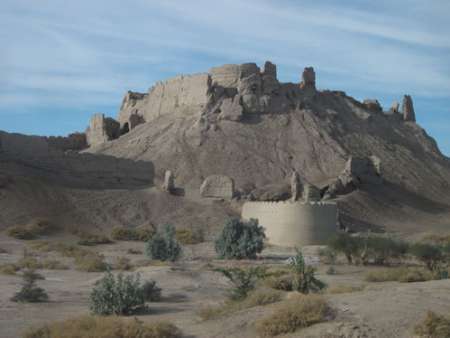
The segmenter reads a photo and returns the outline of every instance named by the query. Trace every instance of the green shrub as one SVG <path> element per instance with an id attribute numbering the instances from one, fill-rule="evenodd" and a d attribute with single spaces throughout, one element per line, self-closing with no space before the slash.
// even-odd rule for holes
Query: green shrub
<path id="1" fill-rule="evenodd" d="M 414 333 L 420 337 L 429 338 L 445 338 L 450 337 L 450 318 L 437 314 L 433 312 L 429 311 L 424 319 L 420 323 L 416 325 L 414 329 Z"/>
<path id="2" fill-rule="evenodd" d="M 28 302 L 32 303 L 39 302 L 44 302 L 48 301 L 48 296 L 44 289 L 36 286 L 36 281 L 43 278 L 32 270 L 25 270 L 22 277 L 23 279 L 23 284 L 21 290 L 14 295 L 11 299 L 11 301 L 18 302 Z"/>
<path id="3" fill-rule="evenodd" d="M 162 232 L 158 231 L 146 244 L 146 253 L 149 258 L 164 261 L 174 261 L 180 257 L 181 251 L 181 247 L 175 237 L 175 228 L 171 225 L 165 225 Z"/>
<path id="4" fill-rule="evenodd" d="M 248 258 L 252 259 L 256 258 L 256 254 L 261 252 L 263 250 L 265 237 L 264 228 L 258 225 L 258 220 L 252 219 L 247 222 L 241 221 L 238 219 L 229 219 L 227 222 L 220 235 L 215 243 L 215 249 L 219 257 L 227 259 L 241 259 Z"/>
<path id="5" fill-rule="evenodd" d="M 360 239 L 363 241 L 363 252 L 360 257 L 365 265 L 370 259 L 374 263 L 380 265 L 386 264 L 392 259 L 403 257 L 407 253 L 408 249 L 407 243 L 400 241 L 394 240 L 390 238 L 381 237 L 377 236 L 370 236 L 364 239 Z"/>
<path id="6" fill-rule="evenodd" d="M 335 264 L 336 262 L 337 256 L 336 251 L 328 247 L 327 247 L 319 250 L 318 254 L 323 264 Z"/>
<path id="7" fill-rule="evenodd" d="M 189 229 L 177 229 L 176 232 L 176 237 L 177 241 L 184 245 L 198 244 L 204 241 L 204 237 L 202 232 L 198 230 L 197 231 Z"/>
<path id="8" fill-rule="evenodd" d="M 352 236 L 346 233 L 340 233 L 332 238 L 329 243 L 329 247 L 336 252 L 340 252 L 344 254 L 349 264 L 351 264 L 360 256 L 361 250 L 361 246 L 360 239 Z"/>
<path id="9" fill-rule="evenodd" d="M 436 245 L 420 243 L 415 243 L 417 244 L 412 245 L 409 252 L 419 260 L 423 262 L 430 271 L 436 271 L 443 262 L 444 260 L 444 256 L 440 248 Z"/>
<path id="10" fill-rule="evenodd" d="M 332 312 L 330 307 L 322 297 L 316 295 L 300 296 L 296 299 L 280 304 L 273 314 L 256 322 L 256 329 L 260 336 L 265 337 L 271 337 L 283 334 L 294 332 L 299 329 L 307 327 L 316 323 L 326 321 Z"/>
<path id="11" fill-rule="evenodd" d="M 118 227 L 113 228 L 111 235 L 112 239 L 116 240 L 131 241 L 142 241 L 146 242 L 152 238 L 156 231 L 156 230 L 153 226 L 149 225 L 150 226 L 141 226 L 136 228 Z"/>
<path id="12" fill-rule="evenodd" d="M 233 300 L 239 300 L 244 298 L 247 296 L 248 292 L 254 289 L 258 280 L 259 280 L 265 276 L 265 269 L 260 267 L 252 267 L 247 269 L 235 268 L 218 268 L 214 271 L 220 272 L 229 279 L 233 286 L 230 293 L 230 298 Z"/>
<path id="13" fill-rule="evenodd" d="M 161 288 L 158 287 L 155 281 L 151 280 L 149 280 L 144 283 L 142 287 L 143 292 L 145 301 L 153 302 L 157 302 L 161 300 Z"/>
<path id="14" fill-rule="evenodd" d="M 176 326 L 168 322 L 162 322 L 144 323 L 136 318 L 130 320 L 116 317 L 88 316 L 74 318 L 43 325 L 43 326 L 29 329 L 24 333 L 23 338 L 60 338 L 64 337 L 79 338 L 170 338 L 181 338 L 182 334 Z"/>
<path id="15" fill-rule="evenodd" d="M 317 292 L 321 290 L 326 287 L 326 284 L 316 278 L 315 277 L 315 272 L 314 268 L 310 266 L 306 266 L 303 256 L 300 250 L 296 249 L 297 253 L 296 256 L 291 258 L 290 265 L 292 269 L 293 275 L 293 279 L 292 284 L 293 290 L 297 291 L 301 293 L 306 294 L 312 292 Z"/>
<path id="16" fill-rule="evenodd" d="M 95 286 L 90 295 L 90 309 L 93 314 L 102 315 L 129 315 L 144 308 L 145 304 L 145 299 L 140 280 L 140 275 L 130 275 L 125 277 L 122 273 L 118 274 L 116 279 L 112 273 L 108 271 L 103 278 L 96 282 Z"/>

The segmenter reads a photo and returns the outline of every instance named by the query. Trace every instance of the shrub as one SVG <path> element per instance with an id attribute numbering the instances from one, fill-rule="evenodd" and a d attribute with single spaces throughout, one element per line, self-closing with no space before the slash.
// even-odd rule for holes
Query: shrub
<path id="1" fill-rule="evenodd" d="M 113 228 L 111 233 L 111 237 L 115 240 L 132 241 L 142 241 L 146 242 L 152 238 L 156 231 L 156 229 L 152 226 L 142 226 L 137 228 L 117 227 Z"/>
<path id="2" fill-rule="evenodd" d="M 18 302 L 44 302 L 48 300 L 48 296 L 44 289 L 36 286 L 36 281 L 43 278 L 32 270 L 27 270 L 23 272 L 23 284 L 21 290 L 14 295 L 11 299 L 11 301 Z"/>
<path id="3" fill-rule="evenodd" d="M 127 250 L 127 253 L 130 254 L 134 255 L 138 255 L 142 254 L 142 251 L 135 249 L 131 248 Z"/>
<path id="4" fill-rule="evenodd" d="M 292 284 L 293 290 L 306 294 L 312 292 L 317 292 L 321 290 L 326 287 L 326 284 L 316 278 L 315 277 L 315 272 L 314 268 L 310 266 L 306 266 L 303 256 L 300 250 L 296 249 L 297 253 L 296 256 L 291 258 L 290 265 L 292 269 L 293 273 L 293 279 Z"/>
<path id="5" fill-rule="evenodd" d="M 173 226 L 169 225 L 165 225 L 162 233 L 158 231 L 146 244 L 146 253 L 149 258 L 164 261 L 174 261 L 180 256 L 181 252 L 181 247 L 178 242 L 175 238 L 175 230 Z"/>
<path id="6" fill-rule="evenodd" d="M 176 232 L 176 238 L 181 244 L 185 245 L 196 244 L 200 243 L 204 241 L 204 237 L 202 232 L 198 230 L 196 231 L 189 229 L 177 229 Z"/>
<path id="7" fill-rule="evenodd" d="M 350 235 L 346 233 L 341 233 L 331 239 L 329 243 L 329 247 L 336 252 L 340 252 L 344 254 L 349 264 L 352 264 L 355 260 L 360 255 L 361 249 L 361 244 L 359 239 Z"/>
<path id="8" fill-rule="evenodd" d="M 265 237 L 264 228 L 258 225 L 258 220 L 252 219 L 247 222 L 241 221 L 238 219 L 229 219 L 227 222 L 220 235 L 215 243 L 215 250 L 220 258 L 231 259 L 239 259 L 248 258 L 252 259 L 256 258 L 256 254 L 261 252 L 263 250 Z"/>
<path id="9" fill-rule="evenodd" d="M 75 265 L 77 269 L 77 270 L 87 272 L 101 272 L 105 271 L 109 268 L 108 264 L 104 261 L 104 257 L 101 255 L 92 253 L 87 255 L 77 256 L 75 258 Z"/>
<path id="10" fill-rule="evenodd" d="M 402 268 L 394 268 L 384 269 L 373 271 L 368 272 L 365 277 L 365 280 L 369 282 L 384 282 L 388 281 L 409 282 L 421 282 L 435 279 L 435 276 L 430 272 L 426 270 L 422 269 L 401 267 Z"/>
<path id="11" fill-rule="evenodd" d="M 318 254 L 323 264 L 335 264 L 336 262 L 337 256 L 336 252 L 332 249 L 328 247 L 327 247 L 319 250 Z"/>
<path id="12" fill-rule="evenodd" d="M 20 269 L 17 265 L 9 263 L 10 264 L 1 264 L 0 267 L 0 274 L 9 275 L 15 275 L 17 271 L 21 270 Z"/>
<path id="13" fill-rule="evenodd" d="M 66 270 L 70 268 L 66 265 L 57 260 L 47 259 L 42 262 L 42 267 L 43 269 L 56 270 Z"/>
<path id="14" fill-rule="evenodd" d="M 8 251 L 0 247 L 0 254 L 4 254 L 8 253 Z"/>
<path id="15" fill-rule="evenodd" d="M 420 337 L 429 338 L 439 338 L 450 337 L 450 318 L 437 314 L 433 312 L 429 311 L 424 319 L 420 323 L 416 325 L 414 329 L 414 333 Z"/>
<path id="16" fill-rule="evenodd" d="M 17 265 L 22 269 L 33 269 L 31 270 L 41 269 L 43 268 L 43 264 L 34 257 L 30 256 L 25 252 L 23 257 L 17 262 Z"/>
<path id="17" fill-rule="evenodd" d="M 440 264 L 444 261 L 444 256 L 442 252 L 438 246 L 430 244 L 418 243 L 412 245 L 409 252 L 419 260 L 423 262 L 430 271 L 434 271 L 438 269 Z"/>
<path id="18" fill-rule="evenodd" d="M 290 275 L 277 276 L 273 276 L 268 278 L 264 281 L 266 286 L 272 288 L 276 290 L 287 291 L 292 291 L 293 289 L 293 279 L 294 279 L 292 274 L 288 274 Z"/>
<path id="19" fill-rule="evenodd" d="M 335 294 L 350 293 L 362 291 L 365 289 L 365 286 L 361 285 L 357 286 L 339 285 L 332 287 L 327 289 L 327 293 L 331 294 Z"/>
<path id="20" fill-rule="evenodd" d="M 258 280 L 264 277 L 265 273 L 265 269 L 260 267 L 252 267 L 247 269 L 235 268 L 218 268 L 214 271 L 220 272 L 229 279 L 233 286 L 230 293 L 230 298 L 233 300 L 237 300 L 245 298 L 247 296 L 248 292 L 254 289 Z"/>
<path id="21" fill-rule="evenodd" d="M 104 244 L 111 244 L 112 242 L 107 236 L 94 234 L 87 233 L 81 232 L 83 233 L 79 233 L 80 239 L 78 242 L 79 245 L 90 246 L 92 246 Z"/>
<path id="22" fill-rule="evenodd" d="M 133 269 L 134 267 L 131 263 L 129 258 L 125 257 L 116 257 L 113 267 L 115 270 L 128 271 Z"/>
<path id="23" fill-rule="evenodd" d="M 25 225 L 18 225 L 7 228 L 7 232 L 8 236 L 18 239 L 27 240 L 31 240 L 36 238 L 41 235 L 45 235 L 49 234 L 57 228 L 47 220 L 43 219 L 36 219 Z"/>
<path id="24" fill-rule="evenodd" d="M 361 258 L 364 264 L 371 260 L 376 264 L 382 265 L 388 263 L 390 259 L 399 258 L 405 255 L 408 250 L 408 246 L 405 242 L 394 240 L 390 238 L 379 237 L 375 236 L 370 236 L 365 239 L 361 239 L 364 243 L 364 250 Z"/>
<path id="25" fill-rule="evenodd" d="M 34 232 L 27 228 L 22 226 L 13 226 L 8 228 L 7 229 L 7 235 L 14 238 L 24 240 L 31 240 L 36 238 L 37 236 Z"/>
<path id="26" fill-rule="evenodd" d="M 158 287 L 155 281 L 151 280 L 149 280 L 144 283 L 142 287 L 143 292 L 145 301 L 156 302 L 160 301 L 161 299 L 161 288 Z"/>
<path id="27" fill-rule="evenodd" d="M 65 337 L 88 338 L 96 337 L 97 338 L 182 338 L 180 330 L 174 325 L 168 322 L 157 322 L 145 324 L 136 318 L 130 320 L 114 317 L 83 316 L 76 318 L 52 323 L 36 328 L 31 328 L 24 333 L 23 338 L 58 338 Z"/>
<path id="28" fill-rule="evenodd" d="M 326 274 L 329 275 L 335 275 L 337 273 L 335 268 L 332 266 L 331 266 L 326 270 Z"/>
<path id="29" fill-rule="evenodd" d="M 256 325 L 257 332 L 263 337 L 271 337 L 282 334 L 294 332 L 298 329 L 307 327 L 313 324 L 325 321 L 331 313 L 331 308 L 322 297 L 315 295 L 310 295 L 306 296 L 302 296 L 290 301 L 280 304 L 273 314 L 257 322 Z"/>
<path id="30" fill-rule="evenodd" d="M 115 277 L 109 270 L 103 278 L 96 282 L 95 286 L 90 295 L 90 309 L 93 314 L 102 315 L 129 315 L 145 307 L 145 299 L 140 280 L 140 275 L 130 275 L 125 277 L 120 272 L 115 279 Z"/>

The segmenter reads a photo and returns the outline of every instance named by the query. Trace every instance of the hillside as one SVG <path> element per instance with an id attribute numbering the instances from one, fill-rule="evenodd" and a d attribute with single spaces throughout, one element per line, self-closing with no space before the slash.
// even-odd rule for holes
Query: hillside
<path id="1" fill-rule="evenodd" d="M 381 164 L 382 184 L 362 181 L 357 188 L 337 196 L 343 226 L 356 229 L 388 230 L 410 235 L 420 232 L 444 230 L 449 224 L 450 206 L 450 160 L 440 153 L 436 143 L 416 122 L 411 97 L 405 96 L 402 109 L 397 105 L 386 111 L 374 100 L 358 101 L 340 91 L 317 90 L 314 69 L 306 68 L 300 84 L 278 82 L 276 66 L 267 62 L 262 71 L 254 64 L 230 65 L 214 68 L 206 73 L 179 77 L 155 84 L 148 93 L 127 92 L 116 120 L 94 115 L 86 134 L 90 147 L 81 154 L 59 151 L 32 155 L 4 150 L 0 172 L 13 178 L 18 182 L 0 190 L 2 209 L 9 212 L 0 219 L 5 225 L 30 217 L 33 209 L 21 210 L 20 203 L 40 203 L 50 209 L 49 213 L 57 216 L 65 222 L 90 223 L 102 228 L 120 224 L 138 225 L 146 221 L 154 222 L 197 223 L 207 227 L 217 226 L 228 215 L 239 213 L 240 204 L 249 190 L 288 185 L 293 170 L 297 171 L 302 182 L 316 185 L 324 192 L 341 175 L 349 158 L 378 158 Z M 233 202 L 212 203 L 199 197 L 198 189 L 206 177 L 215 174 L 226 175 L 232 178 L 242 198 Z M 166 170 L 174 172 L 176 186 L 185 193 L 180 196 L 169 195 L 159 190 Z M 53 198 L 42 193 L 48 189 L 60 196 Z"/>

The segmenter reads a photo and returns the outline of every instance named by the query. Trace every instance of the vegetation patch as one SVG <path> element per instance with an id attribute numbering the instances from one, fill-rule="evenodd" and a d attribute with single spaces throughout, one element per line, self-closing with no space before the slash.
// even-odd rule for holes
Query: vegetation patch
<path id="1" fill-rule="evenodd" d="M 257 281 L 265 277 L 265 269 L 261 267 L 251 267 L 246 269 L 238 268 L 216 268 L 215 271 L 220 272 L 232 283 L 233 287 L 230 291 L 230 300 L 240 300 L 245 298 L 249 292 L 255 288 Z"/>
<path id="2" fill-rule="evenodd" d="M 102 272 L 106 271 L 109 267 L 109 265 L 104 261 L 104 257 L 102 255 L 94 253 L 90 253 L 90 254 L 82 256 L 76 256 L 75 259 L 75 265 L 77 270 L 87 272 Z"/>
<path id="3" fill-rule="evenodd" d="M 256 258 L 257 253 L 259 253 L 263 250 L 265 237 L 264 228 L 258 224 L 258 220 L 252 219 L 247 222 L 242 221 L 238 219 L 229 219 L 225 225 L 221 233 L 215 243 L 215 249 L 219 257 L 225 259 L 242 259 L 247 258 L 252 259 Z"/>
<path id="4" fill-rule="evenodd" d="M 174 325 L 169 322 L 157 322 L 146 324 L 136 318 L 128 319 L 114 317 L 88 316 L 84 316 L 76 318 L 52 323 L 40 327 L 28 329 L 23 335 L 23 338 L 59 338 L 63 337 L 82 338 L 90 338 L 94 337 L 99 338 L 182 338 L 181 331 Z"/>
<path id="5" fill-rule="evenodd" d="M 182 244 L 185 245 L 189 245 L 196 244 L 200 243 L 204 241 L 204 237 L 203 232 L 199 230 L 185 229 L 177 229 L 176 232 L 176 240 Z"/>
<path id="6" fill-rule="evenodd" d="M 94 234 L 83 232 L 79 232 L 78 235 L 81 238 L 78 242 L 79 245 L 90 246 L 100 245 L 105 244 L 109 244 L 113 243 L 110 238 L 106 237 L 108 236 Z"/>
<path id="7" fill-rule="evenodd" d="M 276 308 L 273 314 L 257 322 L 256 327 L 258 334 L 263 337 L 271 337 L 283 334 L 294 332 L 299 329 L 307 327 L 320 322 L 326 321 L 331 317 L 332 311 L 325 299 L 317 295 L 304 295 L 295 298 L 295 299 L 282 303 Z"/>
<path id="8" fill-rule="evenodd" d="M 57 227 L 49 221 L 44 219 L 36 219 L 31 221 L 25 225 L 18 225 L 7 228 L 7 232 L 8 236 L 18 239 L 27 240 L 37 239 L 36 238 L 42 235 L 48 235 L 52 233 L 57 230 Z"/>
<path id="9" fill-rule="evenodd" d="M 365 280 L 369 282 L 385 282 L 389 281 L 408 282 L 420 282 L 432 280 L 436 279 L 435 275 L 429 271 L 422 268 L 413 268 L 402 267 L 398 268 L 386 268 L 368 272 L 365 277 Z"/>
<path id="10" fill-rule="evenodd" d="M 113 267 L 115 270 L 128 271 L 133 270 L 134 268 L 134 267 L 131 263 L 130 259 L 126 257 L 116 257 Z"/>
<path id="11" fill-rule="evenodd" d="M 433 312 L 429 311 L 424 319 L 420 323 L 416 325 L 414 329 L 414 333 L 420 337 L 429 338 L 437 338 L 450 337 L 450 318 L 437 314 Z"/>
<path id="12" fill-rule="evenodd" d="M 327 288 L 326 292 L 329 294 L 337 294 L 350 293 L 363 291 L 365 288 L 365 286 L 363 285 L 356 286 L 344 285 L 337 285 L 329 288 Z"/>
<path id="13" fill-rule="evenodd" d="M 143 241 L 145 242 L 151 239 L 156 232 L 155 226 L 150 225 L 142 226 L 134 228 L 124 227 L 116 227 L 112 229 L 111 235 L 112 239 L 116 240 L 129 241 Z"/>
<path id="14" fill-rule="evenodd" d="M 22 275 L 23 281 L 21 290 L 14 295 L 11 299 L 11 301 L 18 302 L 30 302 L 28 303 L 44 302 L 48 301 L 48 296 L 44 289 L 41 288 L 36 285 L 36 281 L 39 279 L 43 279 L 43 277 L 32 270 L 25 270 Z"/>
<path id="15" fill-rule="evenodd" d="M 21 270 L 20 269 L 16 264 L 8 263 L 4 264 L 1 264 L 0 267 L 0 274 L 7 275 L 16 275 L 17 271 Z"/>
<path id="16" fill-rule="evenodd" d="M 170 261 L 174 261 L 178 259 L 181 254 L 181 247 L 177 240 L 176 241 L 175 228 L 171 225 L 165 225 L 162 230 L 155 233 L 151 239 L 147 241 L 145 249 L 148 257 L 153 260 Z"/>

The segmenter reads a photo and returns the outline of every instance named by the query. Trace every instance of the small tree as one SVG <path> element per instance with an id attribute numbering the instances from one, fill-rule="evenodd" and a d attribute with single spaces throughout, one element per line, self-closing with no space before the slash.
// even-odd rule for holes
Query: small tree
<path id="1" fill-rule="evenodd" d="M 157 259 L 163 261 L 168 261 L 166 260 L 174 261 L 180 257 L 181 251 L 181 247 L 175 237 L 175 228 L 171 225 L 165 225 L 162 234 L 159 230 L 146 244 L 146 252 L 148 256 L 152 259 Z"/>
<path id="2" fill-rule="evenodd" d="M 15 302 L 44 302 L 48 301 L 48 296 L 45 290 L 41 288 L 36 286 L 36 280 L 44 278 L 38 274 L 32 269 L 23 271 L 23 284 L 21 290 L 14 295 L 11 300 Z"/>
<path id="3" fill-rule="evenodd" d="M 109 270 L 103 278 L 96 282 L 95 286 L 90 295 L 90 308 L 93 313 L 99 315 L 128 315 L 140 309 L 144 308 L 145 304 L 145 296 L 140 281 L 140 275 L 130 275 L 125 277 L 122 273 L 118 274 L 116 279 L 114 276 Z"/>
<path id="4" fill-rule="evenodd" d="M 266 274 L 266 270 L 261 267 L 252 267 L 247 269 L 235 268 L 218 268 L 214 270 L 220 272 L 230 280 L 234 287 L 231 291 L 230 296 L 231 300 L 240 300 L 246 297 L 249 292 L 254 289 L 256 284 L 259 279 L 263 278 Z"/>
<path id="5" fill-rule="evenodd" d="M 365 241 L 364 248 L 364 254 L 361 258 L 363 263 L 367 263 L 367 260 L 370 259 L 376 264 L 382 265 L 386 263 L 391 259 L 397 258 L 401 257 L 407 253 L 408 247 L 407 243 L 395 240 L 390 238 L 386 238 L 377 236 L 369 236 L 368 238 L 360 240 Z"/>
<path id="6" fill-rule="evenodd" d="M 418 260 L 422 261 L 430 271 L 436 271 L 439 269 L 445 258 L 444 255 L 439 247 L 431 244 L 419 243 L 415 243 L 417 244 L 412 245 L 410 249 L 410 253 L 415 256 Z"/>
<path id="7" fill-rule="evenodd" d="M 338 252 L 342 252 L 345 256 L 349 264 L 353 263 L 355 258 L 357 258 L 360 254 L 362 247 L 360 239 L 353 237 L 346 233 L 341 233 L 336 236 L 332 238 L 329 244 L 330 248 Z"/>
<path id="8" fill-rule="evenodd" d="M 264 246 L 264 241 L 265 237 L 264 228 L 258 225 L 258 220 L 254 219 L 250 219 L 247 223 L 238 219 L 229 219 L 227 222 L 220 235 L 215 243 L 215 249 L 220 258 L 233 259 L 251 258 L 252 259 L 256 258 L 256 254 L 261 252 Z"/>
<path id="9" fill-rule="evenodd" d="M 314 268 L 310 266 L 306 266 L 303 255 L 300 250 L 296 249 L 296 255 L 290 259 L 290 266 L 293 272 L 293 281 L 292 283 L 293 289 L 304 294 L 307 294 L 311 292 L 317 292 L 323 289 L 327 285 L 319 280 L 315 278 L 315 272 Z"/>

